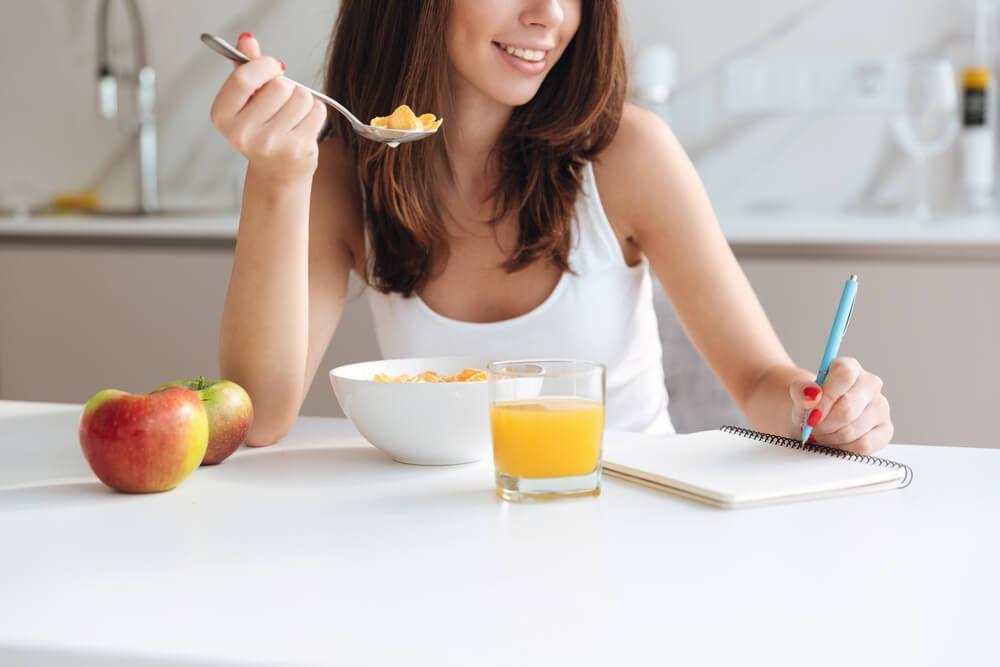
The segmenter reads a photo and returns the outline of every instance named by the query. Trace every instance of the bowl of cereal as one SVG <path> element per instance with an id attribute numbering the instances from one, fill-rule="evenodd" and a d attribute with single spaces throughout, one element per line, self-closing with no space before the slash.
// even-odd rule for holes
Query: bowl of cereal
<path id="1" fill-rule="evenodd" d="M 334 392 L 345 414 L 366 440 L 399 462 L 424 465 L 447 465 L 474 462 L 487 456 L 491 450 L 487 376 L 485 371 L 487 360 L 461 357 L 431 357 L 363 362 L 333 368 L 329 373 Z"/>

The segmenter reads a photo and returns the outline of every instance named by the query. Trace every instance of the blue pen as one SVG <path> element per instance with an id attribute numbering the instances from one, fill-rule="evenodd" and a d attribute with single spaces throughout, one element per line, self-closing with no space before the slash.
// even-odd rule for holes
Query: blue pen
<path id="1" fill-rule="evenodd" d="M 817 384 L 821 386 L 825 380 L 831 364 L 837 357 L 842 341 L 847 329 L 853 310 L 858 287 L 858 276 L 852 273 L 846 282 L 837 311 L 829 336 L 816 380 Z M 802 442 L 804 443 L 808 440 L 813 429 L 807 422 L 812 409 L 806 413 L 802 434 Z"/>

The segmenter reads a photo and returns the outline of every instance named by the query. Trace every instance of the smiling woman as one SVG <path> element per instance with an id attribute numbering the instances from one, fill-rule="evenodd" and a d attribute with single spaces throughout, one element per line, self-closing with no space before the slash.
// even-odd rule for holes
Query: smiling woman
<path id="1" fill-rule="evenodd" d="M 271 444 L 290 429 L 343 312 L 351 270 L 365 280 L 381 353 L 390 359 L 456 356 L 492 359 L 584 359 L 606 367 L 605 425 L 611 430 L 671 433 L 662 367 L 663 356 L 652 298 L 653 271 L 661 281 L 688 336 L 756 430 L 798 438 L 807 412 L 817 443 L 866 453 L 887 443 L 893 430 L 880 379 L 852 359 L 837 359 L 821 389 L 811 372 L 793 365 L 726 242 L 694 167 L 668 127 L 656 116 L 625 104 L 627 85 L 619 1 L 615 0 L 343 0 L 329 49 L 325 91 L 367 119 L 403 103 L 448 119 L 432 137 L 394 149 L 358 138 L 336 117 L 321 132 L 310 103 L 286 83 L 279 61 L 263 56 L 253 35 L 242 35 L 237 47 L 253 59 L 236 70 L 221 89 L 212 113 L 217 126 L 249 159 L 236 255 L 224 314 L 221 341 L 222 374 L 248 389 L 258 415 L 247 444 Z"/>
<path id="2" fill-rule="evenodd" d="M 627 85 L 623 50 L 619 37 L 619 9 L 614 1 L 514 2 L 502 0 L 429 0 L 414 17 L 410 0 L 392 0 L 380 3 L 346 0 L 335 26 L 326 81 L 327 93 L 366 117 L 404 100 L 447 118 L 458 112 L 479 122 L 489 121 L 493 105 L 503 107 L 506 121 L 495 147 L 497 169 L 488 219 L 497 220 L 518 212 L 522 235 L 505 264 L 513 272 L 539 260 L 553 262 L 557 268 L 566 271 L 573 205 L 582 183 L 582 166 L 606 147 L 617 130 Z M 439 222 L 447 212 L 442 202 L 440 162 L 448 163 L 449 144 L 463 140 L 458 132 L 442 131 L 444 142 L 424 142 L 393 154 L 352 136 L 343 118 L 331 121 L 359 164 L 369 207 L 367 213 L 373 260 L 369 278 L 379 290 L 410 295 L 424 287 L 433 267 L 449 250 L 448 232 Z"/>

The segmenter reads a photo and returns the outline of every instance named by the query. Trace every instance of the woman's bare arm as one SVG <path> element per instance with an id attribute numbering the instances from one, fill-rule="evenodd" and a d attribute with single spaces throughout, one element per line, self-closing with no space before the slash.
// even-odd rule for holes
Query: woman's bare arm
<path id="1" fill-rule="evenodd" d="M 357 182 L 346 175 L 339 148 L 332 140 L 323 145 L 311 188 L 295 189 L 275 195 L 257 192 L 249 175 L 232 274 L 224 312 L 220 349 L 221 376 L 234 380 L 246 388 L 255 406 L 255 420 L 246 442 L 252 446 L 271 445 L 285 435 L 293 425 L 325 351 L 340 320 L 347 292 L 349 271 L 354 262 L 347 236 L 360 219 L 356 199 L 348 189 Z"/>
<path id="2" fill-rule="evenodd" d="M 698 175 L 670 129 L 654 114 L 628 105 L 618 137 L 600 158 L 601 195 L 620 236 L 627 237 L 648 257 L 691 341 L 755 428 L 784 433 L 790 429 L 787 391 L 756 391 L 771 378 L 783 389 L 792 378 L 808 379 L 808 373 L 796 367 L 782 345 L 722 233 Z"/>
<path id="3" fill-rule="evenodd" d="M 281 77 L 280 62 L 260 56 L 259 46 L 252 37 L 241 37 L 238 47 L 253 60 L 236 68 L 221 88 L 212 108 L 212 123 L 249 161 L 236 249 L 222 319 L 220 339 L 220 374 L 244 386 L 254 403 L 255 419 L 246 441 L 250 445 L 268 445 L 280 439 L 293 425 L 319 358 L 328 343 L 342 311 L 351 259 L 343 231 L 353 213 L 345 185 L 337 180 L 335 149 L 319 150 L 316 137 L 325 117 L 325 108 Z"/>
<path id="4" fill-rule="evenodd" d="M 795 365 L 783 347 L 720 228 L 702 183 L 689 159 L 669 128 L 656 115 L 627 105 L 619 135 L 601 157 L 599 177 L 603 201 L 626 248 L 645 254 L 659 277 L 689 338 L 756 429 L 798 438 L 803 418 L 808 412 L 817 442 L 866 455 L 890 442 L 893 432 L 888 400 L 882 393 L 882 379 L 864 369 L 855 359 L 843 357 L 834 361 L 822 387 L 815 385 L 813 373 Z"/>

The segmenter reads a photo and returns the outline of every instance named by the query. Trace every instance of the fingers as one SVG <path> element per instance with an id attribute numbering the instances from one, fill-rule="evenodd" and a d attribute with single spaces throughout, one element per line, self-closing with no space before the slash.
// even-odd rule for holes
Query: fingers
<path id="1" fill-rule="evenodd" d="M 822 387 L 823 391 L 815 407 L 809 411 L 808 423 L 813 427 L 813 436 L 817 443 L 863 455 L 867 455 L 887 444 L 895 431 L 891 420 L 889 402 L 882 392 L 883 382 L 880 377 L 863 369 L 856 359 L 843 356 L 832 363 Z M 799 383 L 800 391 L 805 392 L 810 383 Z"/>
<path id="2" fill-rule="evenodd" d="M 856 442 L 873 429 L 884 423 L 889 421 L 889 403 L 885 396 L 878 394 L 874 398 L 855 419 L 850 420 L 838 429 L 820 435 L 823 444 L 836 447 L 843 448 Z"/>
<path id="3" fill-rule="evenodd" d="M 260 57 L 248 63 L 239 66 L 229 76 L 221 88 L 212 106 L 211 115 L 213 124 L 217 127 L 221 127 L 243 109 L 254 94 L 261 88 L 271 81 L 281 76 L 282 71 L 279 61 L 270 57 Z"/>
<path id="4" fill-rule="evenodd" d="M 310 140 L 315 141 L 323 127 L 327 116 L 327 106 L 318 100 L 314 100 L 313 108 L 294 130 L 297 133 L 304 133 Z"/>
<path id="5" fill-rule="evenodd" d="M 313 96 L 302 88 L 289 83 L 293 88 L 290 96 L 267 123 L 267 129 L 284 132 L 289 132 L 303 121 L 312 110 L 314 102 Z"/>
<path id="6" fill-rule="evenodd" d="M 807 380 L 799 380 L 792 383 L 789 387 L 790 396 L 792 401 L 793 409 L 793 422 L 801 425 L 805 417 L 807 411 L 817 406 L 822 396 L 823 392 L 821 388 L 815 382 Z"/>
<path id="7" fill-rule="evenodd" d="M 844 445 L 838 446 L 838 449 L 840 449 L 864 456 L 869 455 L 883 447 L 890 442 L 894 432 L 894 427 L 890 420 L 880 424 L 857 439 Z"/>
<path id="8" fill-rule="evenodd" d="M 237 114 L 236 119 L 240 126 L 248 128 L 258 128 L 271 120 L 291 99 L 296 87 L 286 79 L 279 77 L 269 81 L 256 93 L 251 101 Z"/>
<path id="9" fill-rule="evenodd" d="M 810 412 L 808 416 L 809 423 L 817 434 L 824 432 L 818 427 L 829 413 L 837 401 L 849 392 L 863 372 L 862 367 L 856 359 L 848 357 L 839 357 L 832 362 L 822 386 L 822 394 L 816 406 Z M 857 406 L 858 414 L 865 407 Z"/>
<path id="10" fill-rule="evenodd" d="M 261 57 L 261 51 L 259 43 L 252 33 L 248 32 L 244 32 L 237 38 L 236 48 L 245 55 L 252 60 Z M 234 67 L 239 65 L 234 62 Z"/>
<path id="11" fill-rule="evenodd" d="M 259 169 L 280 178 L 296 178 L 312 174 L 316 167 L 318 151 L 317 137 L 325 122 L 326 108 L 314 100 L 312 95 L 282 76 L 285 65 L 273 57 L 261 56 L 260 44 L 249 32 L 238 37 L 236 48 L 249 58 L 249 62 L 238 65 L 223 84 L 212 106 L 211 115 L 212 123 L 228 141 Z"/>
<path id="12" fill-rule="evenodd" d="M 824 413 L 821 419 L 815 427 L 814 432 L 818 437 L 831 434 L 843 428 L 858 419 L 873 401 L 881 395 L 882 381 L 878 376 L 864 371 L 849 390 L 837 399 L 828 412 Z"/>

